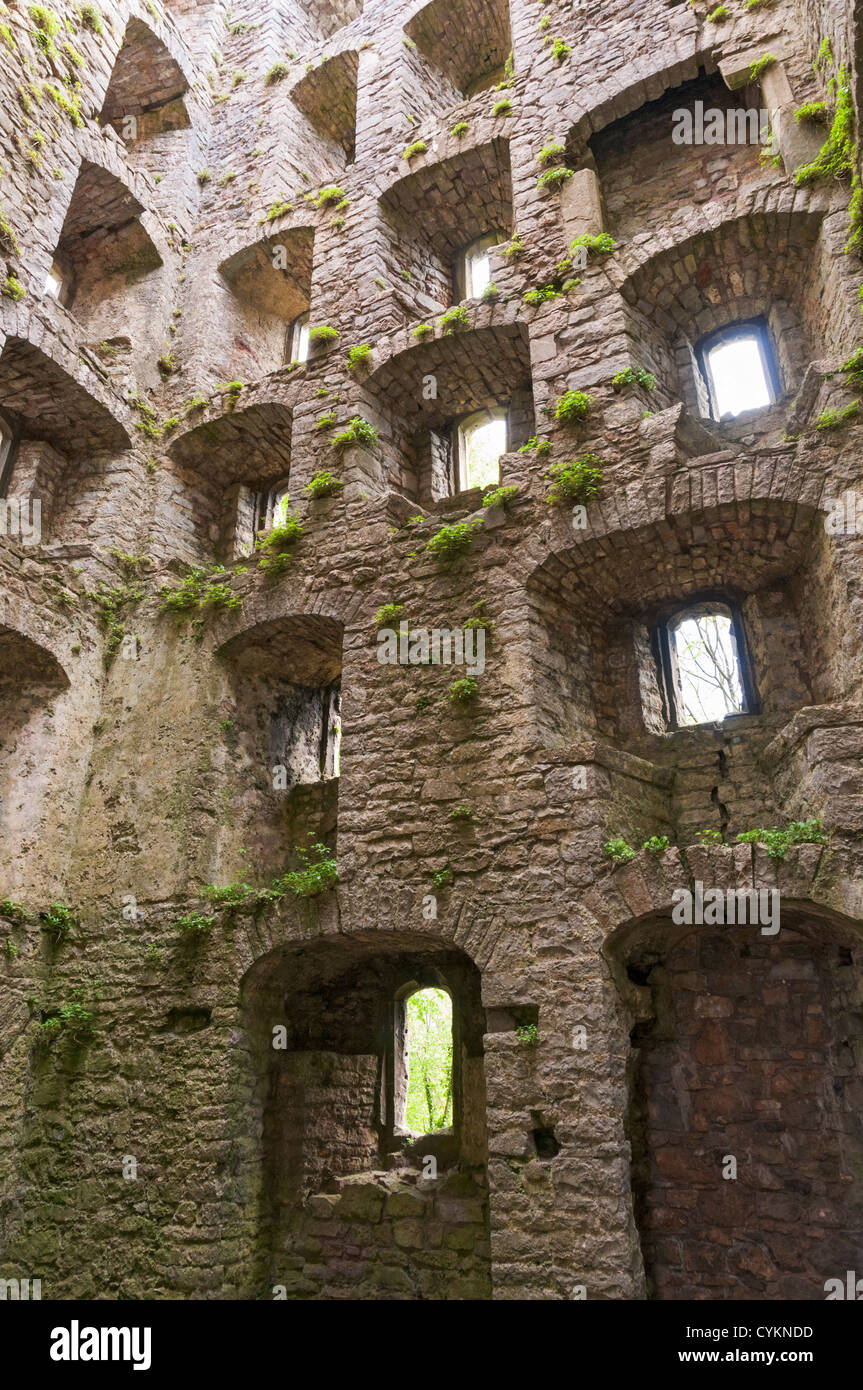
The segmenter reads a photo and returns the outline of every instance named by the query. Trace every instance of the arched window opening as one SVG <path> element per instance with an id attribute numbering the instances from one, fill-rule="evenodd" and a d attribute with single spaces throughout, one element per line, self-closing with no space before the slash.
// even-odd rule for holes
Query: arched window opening
<path id="1" fill-rule="evenodd" d="M 471 488 L 492 486 L 500 482 L 500 458 L 507 450 L 508 428 L 507 412 L 502 407 L 475 412 L 459 423 L 458 430 L 458 468 L 459 490 L 464 491 Z"/>
<path id="2" fill-rule="evenodd" d="M 309 352 L 309 330 L 310 314 L 306 312 L 294 319 L 288 328 L 286 336 L 286 361 L 291 362 L 304 363 L 308 360 Z"/>
<path id="3" fill-rule="evenodd" d="M 11 483 L 14 466 L 14 455 L 15 433 L 7 420 L 0 414 L 0 498 L 5 499 L 8 495 L 8 490 Z"/>
<path id="4" fill-rule="evenodd" d="M 71 288 L 69 272 L 61 264 L 55 257 L 47 274 L 43 289 L 43 293 L 48 297 L 52 298 L 64 306 L 69 298 Z"/>
<path id="5" fill-rule="evenodd" d="M 500 231 L 493 231 L 482 236 L 470 244 L 462 253 L 457 266 L 457 280 L 460 299 L 472 299 L 481 297 L 491 283 L 491 249 L 507 240 L 507 234 Z"/>
<path id="6" fill-rule="evenodd" d="M 749 697 L 742 628 L 738 616 L 729 605 L 717 601 L 691 606 L 679 611 L 659 629 L 660 665 L 664 689 L 667 717 L 670 727 L 682 727 L 720 721 L 729 716 L 748 712 L 753 704 Z"/>
<path id="7" fill-rule="evenodd" d="M 276 527 L 284 525 L 289 505 L 288 479 L 283 479 L 255 493 L 253 530 L 255 537 Z"/>
<path id="8" fill-rule="evenodd" d="M 403 1127 L 415 1135 L 430 1134 L 453 1126 L 453 1032 L 452 1001 L 448 992 L 441 988 L 424 988 L 415 991 L 405 1000 L 404 1058 L 407 1070 L 407 1080 Z"/>
<path id="9" fill-rule="evenodd" d="M 766 328 L 761 322 L 726 329 L 702 343 L 700 349 L 702 367 L 708 386 L 712 417 L 717 420 L 736 416 L 747 411 L 765 408 L 773 403 L 779 395 L 775 363 Z"/>

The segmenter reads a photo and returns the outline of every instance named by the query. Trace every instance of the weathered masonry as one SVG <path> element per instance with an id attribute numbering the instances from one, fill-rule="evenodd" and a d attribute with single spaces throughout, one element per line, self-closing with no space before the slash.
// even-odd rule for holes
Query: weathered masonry
<path id="1" fill-rule="evenodd" d="M 40 5 L 0 3 L 4 118 L 0 218 L 0 1279 L 40 1279 L 43 1299 L 816 1299 L 859 1263 L 863 1239 L 863 266 L 859 161 L 861 10 L 837 3 L 508 0 L 159 0 Z M 412 999 L 427 990 L 447 999 L 452 1060 L 445 1122 L 425 1135 L 408 1118 Z M 407 661 L 379 661 L 379 629 L 484 631 L 484 669 L 435 661 L 418 643 Z M 700 911 L 707 892 L 778 891 L 779 930 Z"/>

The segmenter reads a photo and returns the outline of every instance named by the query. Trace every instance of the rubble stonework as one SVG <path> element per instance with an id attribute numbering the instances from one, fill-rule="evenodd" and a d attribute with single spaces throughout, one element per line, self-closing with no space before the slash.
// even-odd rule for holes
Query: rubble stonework
<path id="1" fill-rule="evenodd" d="M 863 528 L 826 528 L 832 499 L 863 494 L 855 376 L 839 369 L 863 340 L 851 176 L 795 180 L 795 164 L 818 153 L 843 90 L 858 114 L 860 37 L 851 8 L 778 0 L 711 19 L 708 4 L 474 0 L 106 1 L 29 7 L 0 5 L 4 100 L 0 205 L 0 413 L 12 440 L 5 494 L 41 500 L 41 537 L 0 537 L 0 1278 L 39 1278 L 47 1298 L 816 1299 L 858 1261 L 863 1222 L 861 854 L 863 850 Z M 670 728 L 654 646 L 656 628 L 683 602 L 719 595 L 740 614 L 756 700 L 720 723 Z M 398 1127 L 400 1001 L 409 987 L 444 981 L 455 1006 L 453 1128 L 412 1142 Z M 776 352 L 776 401 L 735 419 L 711 420 L 697 352 L 706 335 L 759 320 Z M 376 612 L 388 604 L 425 631 L 487 625 L 484 669 L 464 701 L 453 696 L 464 666 L 379 662 Z M 453 449 L 458 420 L 492 406 L 508 410 L 505 505 L 458 488 Z M 673 894 L 694 886 L 780 890 L 781 930 L 675 923 Z M 768 109 L 778 92 L 783 116 L 771 145 L 673 142 L 675 109 Z M 581 508 L 548 504 L 550 467 L 589 453 L 601 461 L 601 489 Z M 286 488 L 301 529 L 280 560 L 253 545 L 261 500 Z M 273 889 L 309 842 L 336 858 L 339 882 L 309 896 Z M 465 301 L 454 265 L 464 247 L 493 231 L 492 295 Z M 826 834 L 775 855 L 739 833 L 817 818 Z M 288 325 L 305 312 L 318 335 L 306 363 L 289 360 Z M 441 526 L 469 523 L 470 543 L 451 559 L 426 548 Z M 569 426 L 554 417 L 559 398 L 576 389 L 593 398 L 587 417 Z M 793 108 L 826 101 L 827 123 L 796 125 Z M 614 239 L 574 261 L 573 238 L 585 232 Z M 638 852 L 617 865 L 602 847 L 619 836 Z M 654 378 L 620 387 L 612 379 L 628 368 Z M 191 575 L 202 602 L 176 600 Z"/>

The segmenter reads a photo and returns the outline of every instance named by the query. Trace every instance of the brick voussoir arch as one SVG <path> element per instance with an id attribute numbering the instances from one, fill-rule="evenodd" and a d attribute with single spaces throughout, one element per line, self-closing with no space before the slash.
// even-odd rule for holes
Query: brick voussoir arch
<path id="1" fill-rule="evenodd" d="M 621 553 L 621 545 L 632 546 L 637 538 L 640 547 L 660 561 L 690 545 L 693 528 L 722 528 L 730 536 L 744 525 L 753 535 L 759 518 L 770 527 L 774 548 L 781 544 L 791 557 L 803 553 L 807 537 L 819 514 L 818 501 L 828 482 L 826 473 L 820 480 L 817 497 L 802 481 L 790 456 L 777 461 L 775 470 L 761 469 L 748 464 L 729 466 L 727 459 L 715 465 L 699 460 L 672 474 L 663 487 L 652 492 L 648 480 L 627 486 L 627 497 L 616 496 L 604 504 L 587 506 L 587 527 L 573 530 L 567 509 L 552 518 L 552 530 L 547 547 L 528 542 L 522 551 L 523 582 L 529 586 L 551 572 L 583 566 L 586 546 L 595 560 L 612 564 Z M 703 485 L 697 495 L 691 484 L 706 467 L 712 467 L 723 477 L 712 504 L 704 506 Z M 672 486 L 681 471 L 690 473 L 690 489 Z M 798 494 L 805 488 L 806 499 Z"/>
<path id="2" fill-rule="evenodd" d="M 261 630 L 282 620 L 299 619 L 324 619 L 337 624 L 346 632 L 364 603 L 363 596 L 349 588 L 330 590 L 325 594 L 310 592 L 305 595 L 297 592 L 297 582 L 295 577 L 289 585 L 273 586 L 249 598 L 244 608 L 225 615 L 212 626 L 206 642 L 216 654 L 223 655 L 227 645 L 238 639 L 251 637 L 257 628 Z M 310 587 L 317 581 L 310 575 L 307 582 Z"/>
<path id="3" fill-rule="evenodd" d="M 235 937 L 238 969 L 237 976 L 240 983 L 261 960 L 279 949 L 317 940 L 374 939 L 385 949 L 389 940 L 398 939 L 399 945 L 449 944 L 463 951 L 484 974 L 505 973 L 515 949 L 515 958 L 525 946 L 524 935 L 491 914 L 486 905 L 465 899 L 456 900 L 434 920 L 423 919 L 420 895 L 394 879 L 389 893 L 379 879 L 365 886 L 348 882 L 317 899 L 302 901 L 283 899 L 278 908 L 257 919 L 238 917 Z"/>
<path id="4" fill-rule="evenodd" d="M 683 226 L 683 235 L 678 234 L 673 224 L 630 247 L 624 246 L 605 262 L 609 280 L 627 298 L 634 297 L 633 278 L 662 259 L 675 259 L 683 256 L 700 240 L 718 232 L 730 233 L 750 219 L 760 219 L 769 232 L 787 244 L 793 243 L 800 232 L 808 230 L 813 241 L 821 223 L 828 214 L 845 207 L 848 199 L 840 192 L 807 187 L 792 191 L 784 181 L 767 189 L 761 188 L 746 190 L 729 203 L 716 200 L 692 209 Z"/>
<path id="5" fill-rule="evenodd" d="M 5 594 L 0 604 L 0 631 L 12 632 L 47 656 L 58 680 L 65 688 L 73 684 L 70 672 L 73 668 L 71 647 L 80 640 L 79 632 L 70 628 L 67 620 L 54 612 L 47 606 L 38 606 L 25 594 L 14 595 L 9 593 L 4 583 Z M 26 678 L 27 672 L 23 671 L 21 675 Z"/>
<path id="6" fill-rule="evenodd" d="M 663 93 L 697 77 L 702 66 L 709 73 L 714 72 L 718 64 L 718 55 L 712 45 L 704 45 L 699 31 L 696 27 L 690 34 L 678 36 L 654 50 L 644 64 L 647 69 L 633 79 L 634 64 L 616 69 L 607 81 L 579 92 L 580 113 L 571 121 L 566 143 L 573 151 L 584 145 L 589 138 L 617 120 L 631 114 L 645 104 L 660 97 Z"/>
<path id="7" fill-rule="evenodd" d="M 84 162 L 98 167 L 118 180 L 141 207 L 139 219 L 163 262 L 173 253 L 178 254 L 166 223 L 160 215 L 152 210 L 151 205 L 154 186 L 149 175 L 132 167 L 124 156 L 125 152 L 123 146 L 105 136 L 98 127 L 90 126 L 80 134 L 77 145 L 80 162 L 71 190 L 70 201 Z"/>
<path id="8" fill-rule="evenodd" d="M 113 447 L 122 452 L 131 447 L 134 437 L 134 420 L 126 402 L 114 389 L 104 373 L 82 355 L 78 343 L 69 342 L 70 317 L 54 300 L 45 299 L 19 304 L 6 300 L 0 301 L 0 331 L 3 347 L 14 342 L 24 343 L 37 350 L 75 384 L 111 422 L 112 428 L 105 431 L 113 437 L 98 447 Z"/>
<path id="9" fill-rule="evenodd" d="M 193 96 L 200 102 L 199 89 L 194 85 L 202 76 L 196 69 L 187 45 L 166 5 L 161 15 L 154 5 L 151 9 L 141 0 L 130 0 L 124 9 L 122 36 L 130 19 L 137 19 L 164 45 L 185 79 L 189 90 L 186 95 L 186 99 Z M 200 90 L 209 98 L 208 85 L 202 81 Z M 113 66 L 106 85 L 106 91 L 113 74 Z"/>
<path id="10" fill-rule="evenodd" d="M 863 925 L 854 912 L 859 912 L 859 894 L 855 895 L 850 880 L 832 878 L 824 869 L 829 859 L 829 846 L 821 844 L 803 844 L 790 846 L 785 861 L 772 860 L 761 846 L 742 844 L 730 846 L 697 845 L 670 849 L 658 857 L 642 850 L 637 857 L 596 882 L 581 898 L 581 907 L 586 916 L 587 929 L 596 933 L 604 955 L 610 953 L 623 931 L 636 930 L 641 923 L 671 914 L 676 890 L 692 892 L 697 881 L 703 885 L 704 891 L 778 890 L 783 911 L 806 911 L 830 920 L 841 918 L 863 932 Z"/>

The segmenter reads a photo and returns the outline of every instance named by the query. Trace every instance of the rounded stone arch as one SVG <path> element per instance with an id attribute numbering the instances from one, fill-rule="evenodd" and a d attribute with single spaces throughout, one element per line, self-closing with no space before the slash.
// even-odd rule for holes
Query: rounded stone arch
<path id="1" fill-rule="evenodd" d="M 825 580 L 812 561 L 819 545 L 819 512 L 808 499 L 780 498 L 747 468 L 706 471 L 694 462 L 677 470 L 670 490 L 627 480 L 626 496 L 588 506 L 588 527 L 573 530 L 568 512 L 553 519 L 547 555 L 524 575 L 535 714 L 542 741 L 599 737 L 640 756 L 660 756 L 654 741 L 666 731 L 655 637 L 671 605 L 711 597 L 729 600 L 740 610 L 761 707 L 774 718 L 816 702 L 822 658 L 805 622 L 807 594 Z M 783 634 L 793 640 L 797 663 L 791 680 Z M 631 590 L 631 574 L 642 576 L 637 594 Z M 788 473 L 792 494 L 801 487 Z M 619 563 L 624 545 L 628 563 Z"/>
<path id="2" fill-rule="evenodd" d="M 839 230 L 833 212 L 843 217 L 840 198 L 833 194 L 833 207 L 825 206 L 823 193 L 804 190 L 790 215 L 782 202 L 783 186 L 770 189 L 765 200 L 746 192 L 728 209 L 709 204 L 695 212 L 682 239 L 665 227 L 636 246 L 624 247 L 606 263 L 608 275 L 620 292 L 630 333 L 643 335 L 644 359 L 669 391 L 683 399 L 693 416 L 711 416 L 702 351 L 706 339 L 737 324 L 759 324 L 770 357 L 779 404 L 799 389 L 809 362 L 844 351 L 852 328 L 857 286 L 850 275 L 843 275 L 836 314 L 826 321 L 814 312 Z"/>
<path id="3" fill-rule="evenodd" d="M 285 1284 L 284 1252 L 292 1256 L 288 1297 L 326 1298 L 342 1283 L 338 1242 L 325 1242 L 315 1265 L 301 1258 L 310 1220 L 327 1207 L 349 1226 L 361 1252 L 362 1276 L 373 1287 L 378 1256 L 367 1244 L 367 1221 L 380 1220 L 379 1237 L 402 1271 L 403 1297 L 458 1297 L 416 1246 L 399 1244 L 392 1218 L 408 1214 L 423 1227 L 432 1220 L 474 1229 L 460 1246 L 460 1274 L 470 1274 L 484 1297 L 490 1296 L 483 1050 L 484 1019 L 478 969 L 466 954 L 441 934 L 314 931 L 259 955 L 241 979 L 238 1045 L 247 1074 L 249 1132 L 260 1136 L 250 1168 L 250 1190 L 256 1205 L 258 1278 Z M 423 1137 L 423 1154 L 413 1154 L 408 1136 L 398 1136 L 392 1118 L 398 1059 L 398 996 L 411 981 L 446 978 L 454 1001 L 454 1084 L 458 1097 L 453 1132 Z M 429 1182 L 431 1156 L 436 1176 Z"/>
<path id="4" fill-rule="evenodd" d="M 617 1018 L 620 1077 L 627 1094 L 626 1132 L 631 1152 L 631 1196 L 649 1297 L 663 1299 L 824 1298 L 827 1281 L 851 1267 L 863 1233 L 863 1201 L 854 1179 L 863 1157 L 859 1099 L 863 1085 L 859 999 L 863 966 L 863 923 L 805 895 L 808 873 L 791 867 L 789 896 L 782 895 L 778 929 L 774 932 L 776 901 L 760 900 L 761 924 L 740 907 L 743 877 L 727 855 L 725 867 L 713 852 L 688 880 L 689 899 L 669 899 L 666 886 L 641 895 L 632 881 L 623 889 L 630 904 L 646 910 L 622 921 L 619 903 L 603 949 Z M 725 923 L 697 922 L 699 883 L 704 907 L 724 901 Z M 747 880 L 761 893 L 769 895 L 771 874 L 761 872 Z M 690 922 L 674 920 L 691 907 Z"/>
<path id="5" fill-rule="evenodd" d="M 612 123 L 637 111 L 640 107 L 689 80 L 696 78 L 702 68 L 709 74 L 717 70 L 718 62 L 712 46 L 704 46 L 697 30 L 688 35 L 678 36 L 652 50 L 650 57 L 650 71 L 641 73 L 633 82 L 629 69 L 617 67 L 596 93 L 590 93 L 589 105 L 572 120 L 565 135 L 568 158 L 577 158 L 583 151 L 590 136 L 599 132 Z"/>

